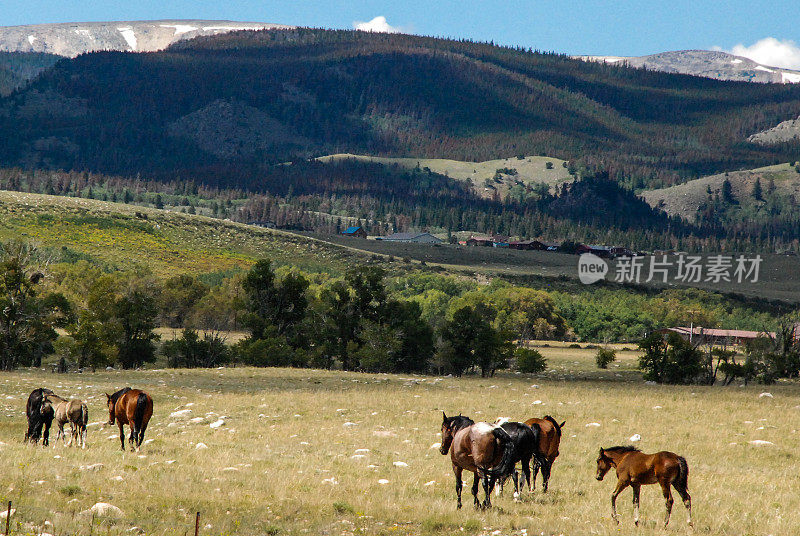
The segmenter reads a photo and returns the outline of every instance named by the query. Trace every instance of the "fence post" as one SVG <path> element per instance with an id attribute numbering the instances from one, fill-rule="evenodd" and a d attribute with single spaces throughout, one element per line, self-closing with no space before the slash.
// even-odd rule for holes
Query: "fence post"
<path id="1" fill-rule="evenodd" d="M 8 536 L 10 532 L 10 523 L 11 513 L 12 501 L 8 501 L 7 509 L 6 526 L 5 535 Z"/>
<path id="2" fill-rule="evenodd" d="M 200 517 L 200 513 L 199 510 L 196 514 L 195 532 L 195 536 L 198 536 L 199 534 L 199 527 Z"/>

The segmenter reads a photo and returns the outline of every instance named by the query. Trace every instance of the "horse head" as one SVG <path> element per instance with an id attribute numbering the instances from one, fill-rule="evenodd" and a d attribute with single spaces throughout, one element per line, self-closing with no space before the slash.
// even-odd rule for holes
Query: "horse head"
<path id="1" fill-rule="evenodd" d="M 439 450 L 442 455 L 446 455 L 452 443 L 454 432 L 452 429 L 451 424 L 452 419 L 447 417 L 443 411 L 443 418 L 441 430 L 442 441 Z"/>
<path id="2" fill-rule="evenodd" d="M 612 461 L 609 457 L 605 455 L 604 449 L 600 448 L 599 455 L 597 459 L 597 471 L 596 478 L 598 481 L 602 481 L 607 472 L 611 469 L 612 465 Z"/>
<path id="3" fill-rule="evenodd" d="M 107 398 L 107 403 L 109 411 L 109 421 L 106 425 L 113 425 L 115 422 L 115 403 L 111 395 L 104 393 Z"/>

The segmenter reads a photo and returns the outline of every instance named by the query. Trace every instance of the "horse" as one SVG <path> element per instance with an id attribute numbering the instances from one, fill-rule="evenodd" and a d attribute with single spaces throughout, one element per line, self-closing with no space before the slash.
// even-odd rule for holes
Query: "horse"
<path id="1" fill-rule="evenodd" d="M 472 491 L 475 508 L 491 508 L 491 493 L 495 479 L 489 470 L 501 462 L 505 452 L 510 449 L 511 438 L 505 430 L 492 424 L 481 422 L 475 423 L 466 416 L 448 417 L 443 411 L 443 419 L 441 428 L 442 438 L 440 453 L 445 456 L 449 451 L 455 476 L 457 499 L 457 510 L 462 507 L 461 497 L 462 489 L 462 473 L 464 469 L 474 473 Z M 485 498 L 481 505 L 478 498 L 479 481 L 483 482 Z"/>
<path id="2" fill-rule="evenodd" d="M 126 387 L 110 395 L 106 393 L 109 415 L 109 425 L 113 425 L 116 419 L 120 432 L 121 449 L 125 450 L 124 424 L 129 424 L 131 431 L 129 441 L 132 451 L 138 451 L 143 441 L 146 428 L 153 413 L 153 402 L 151 397 L 143 391 Z"/>
<path id="3" fill-rule="evenodd" d="M 515 489 L 514 498 L 518 499 L 520 495 L 519 490 L 519 477 L 515 468 L 517 461 L 521 463 L 522 470 L 526 479 L 530 484 L 530 459 L 535 458 L 537 464 L 549 469 L 549 461 L 540 447 L 541 439 L 541 428 L 535 422 L 531 425 L 517 422 L 509 422 L 504 419 L 500 419 L 495 423 L 508 433 L 512 440 L 500 463 L 492 469 L 491 473 L 500 483 L 498 495 L 502 492 L 502 488 L 505 481 L 509 476 L 513 477 Z"/>
<path id="4" fill-rule="evenodd" d="M 664 451 L 653 454 L 645 454 L 631 446 L 619 446 L 606 449 L 601 448 L 597 460 L 597 480 L 602 481 L 605 475 L 613 466 L 616 470 L 618 481 L 611 498 L 612 508 L 612 518 L 619 523 L 615 505 L 616 498 L 629 484 L 633 490 L 634 522 L 638 527 L 639 517 L 639 494 L 641 485 L 657 483 L 661 486 L 666 506 L 665 529 L 669 522 L 673 501 L 670 486 L 674 486 L 688 511 L 688 524 L 692 527 L 691 510 L 691 499 L 688 489 L 688 466 L 685 458 L 672 452 Z"/>
<path id="5" fill-rule="evenodd" d="M 58 440 L 60 436 L 65 443 L 67 442 L 64 430 L 64 425 L 69 421 L 71 429 L 71 436 L 67 446 L 71 446 L 76 439 L 79 446 L 85 449 L 86 428 L 88 421 L 88 406 L 82 401 L 77 399 L 67 400 L 60 397 L 54 394 L 49 394 L 45 396 L 42 408 L 42 414 L 46 411 L 52 411 L 58 428 L 57 436 L 55 440 L 54 445 Z M 45 407 L 49 405 L 49 410 Z"/>
<path id="6" fill-rule="evenodd" d="M 555 460 L 559 455 L 559 448 L 562 435 L 562 430 L 565 425 L 566 421 L 563 421 L 560 425 L 552 416 L 548 415 L 541 419 L 537 418 L 532 418 L 525 421 L 525 424 L 531 426 L 536 423 L 539 426 L 541 431 L 539 445 L 541 451 L 547 458 L 550 464 L 546 465 L 541 465 L 543 492 L 547 492 L 551 469 Z M 532 492 L 535 488 L 535 481 L 540 468 L 540 463 L 534 463 L 533 478 L 528 480 L 529 491 Z"/>
<path id="7" fill-rule="evenodd" d="M 54 416 L 52 406 L 48 405 L 48 411 L 43 412 L 43 404 L 45 396 L 55 394 L 51 390 L 44 388 L 37 388 L 30 393 L 26 406 L 26 415 L 28 423 L 28 427 L 25 435 L 24 442 L 38 443 L 39 439 L 43 439 L 42 444 L 46 447 L 49 443 L 49 432 Z"/>

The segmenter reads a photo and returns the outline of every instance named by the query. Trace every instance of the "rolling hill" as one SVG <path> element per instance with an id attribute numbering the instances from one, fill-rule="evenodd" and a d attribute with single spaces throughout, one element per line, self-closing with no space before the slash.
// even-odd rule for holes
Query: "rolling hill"
<path id="1" fill-rule="evenodd" d="M 0 101 L 0 135 L 9 141 L 0 148 L 0 165 L 85 170 L 132 176 L 139 174 L 164 180 L 186 177 L 218 186 L 233 185 L 259 190 L 258 177 L 265 165 L 329 154 L 348 153 L 378 156 L 483 161 L 529 155 L 549 155 L 592 170 L 603 168 L 630 187 L 665 186 L 726 169 L 758 166 L 791 159 L 795 144 L 765 147 L 743 143 L 747 136 L 794 117 L 800 107 L 800 86 L 724 82 L 581 61 L 562 56 L 467 42 L 395 34 L 295 29 L 232 33 L 181 41 L 164 51 L 144 54 L 98 52 L 59 62 L 23 90 Z"/>

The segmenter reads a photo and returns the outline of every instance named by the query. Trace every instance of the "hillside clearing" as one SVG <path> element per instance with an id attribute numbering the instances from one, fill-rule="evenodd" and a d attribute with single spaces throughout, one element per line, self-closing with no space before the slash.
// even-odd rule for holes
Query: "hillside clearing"
<path id="1" fill-rule="evenodd" d="M 542 348 L 551 361 L 550 370 L 539 376 L 504 374 L 494 378 L 443 378 L 280 369 L 162 370 L 54 375 L 36 371 L 21 371 L 4 375 L 0 443 L 5 467 L 0 476 L 0 500 L 12 500 L 18 511 L 12 525 L 14 532 L 38 533 L 49 520 L 58 534 L 90 534 L 90 519 L 76 514 L 99 502 L 109 502 L 123 511 L 121 520 L 95 519 L 99 534 L 182 534 L 193 529 L 195 511 L 201 511 L 201 534 L 451 534 L 463 531 L 468 534 L 618 534 L 620 529 L 610 520 L 609 498 L 613 487 L 613 475 L 600 484 L 593 479 L 597 448 L 627 443 L 634 433 L 643 437 L 636 445 L 648 452 L 669 448 L 687 457 L 690 467 L 689 488 L 693 498 L 697 533 L 793 535 L 800 511 L 794 476 L 800 442 L 793 423 L 800 388 L 791 382 L 768 388 L 773 397 L 759 397 L 764 387 L 729 388 L 646 386 L 634 368 L 635 352 L 603 372 L 592 368 L 594 350 Z M 524 494 L 522 503 L 513 503 L 510 493 L 495 499 L 493 511 L 474 512 L 465 486 L 466 507 L 457 513 L 450 461 L 430 446 L 437 443 L 442 410 L 491 421 L 500 416 L 518 419 L 549 414 L 568 423 L 548 493 Z M 87 450 L 22 446 L 25 400 L 30 390 L 44 384 L 58 393 L 89 399 L 90 424 Z M 157 406 L 141 453 L 120 452 L 116 429 L 95 424 L 105 420 L 104 393 L 128 384 L 148 390 Z M 662 534 L 663 501 L 657 486 L 644 487 L 639 534 Z M 618 501 L 624 532 L 633 528 L 629 490 Z M 686 534 L 684 509 L 676 503 L 668 533 Z M 186 409 L 193 421 L 169 414 Z M 213 430 L 208 424 L 222 418 L 225 424 Z"/>
<path id="2" fill-rule="evenodd" d="M 566 166 L 567 161 L 544 156 L 526 156 L 522 158 L 509 158 L 475 162 L 441 159 L 383 157 L 348 154 L 336 154 L 317 158 L 324 162 L 332 162 L 349 159 L 399 166 L 406 169 L 427 168 L 436 173 L 461 181 L 471 180 L 476 193 L 484 197 L 491 197 L 496 190 L 503 197 L 518 181 L 524 186 L 542 183 L 552 187 L 573 179 Z M 499 170 L 508 170 L 512 173 L 504 172 L 499 182 L 493 179 Z M 484 186 L 487 180 L 491 187 Z"/>

